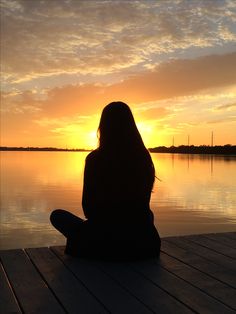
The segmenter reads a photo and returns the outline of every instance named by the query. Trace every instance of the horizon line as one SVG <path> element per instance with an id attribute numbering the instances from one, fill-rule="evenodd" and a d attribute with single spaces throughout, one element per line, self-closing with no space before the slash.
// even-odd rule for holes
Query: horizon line
<path id="1" fill-rule="evenodd" d="M 61 147 L 45 146 L 4 146 L 0 146 L 0 150 L 5 149 L 36 149 L 40 150 L 41 149 L 60 150 L 71 151 L 69 150 L 87 151 L 91 151 L 96 149 L 98 148 L 70 148 L 66 147 L 66 148 Z M 190 147 L 229 147 L 236 146 L 236 144 L 232 144 L 228 143 L 229 144 L 219 145 L 208 145 L 204 144 L 200 145 L 184 145 L 184 144 L 176 146 L 175 145 L 167 146 L 163 145 L 151 147 L 146 148 L 149 149 L 163 148 L 167 148 Z"/>

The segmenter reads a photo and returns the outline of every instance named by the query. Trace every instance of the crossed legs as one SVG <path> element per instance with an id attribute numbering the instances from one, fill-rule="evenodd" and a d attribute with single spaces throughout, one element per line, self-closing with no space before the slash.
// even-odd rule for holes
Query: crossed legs
<path id="1" fill-rule="evenodd" d="M 66 250 L 64 251 L 67 253 L 73 255 L 73 251 L 74 251 L 76 247 L 75 243 L 79 236 L 79 232 L 84 222 L 84 220 L 65 210 L 61 209 L 57 209 L 52 212 L 50 216 L 50 220 L 53 226 L 67 238 Z"/>

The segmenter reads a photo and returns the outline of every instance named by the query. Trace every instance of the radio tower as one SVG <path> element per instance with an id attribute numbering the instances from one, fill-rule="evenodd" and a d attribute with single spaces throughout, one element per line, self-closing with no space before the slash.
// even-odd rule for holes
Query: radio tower
<path id="1" fill-rule="evenodd" d="M 214 134 L 212 130 L 211 135 L 211 147 L 213 147 L 214 143 Z"/>

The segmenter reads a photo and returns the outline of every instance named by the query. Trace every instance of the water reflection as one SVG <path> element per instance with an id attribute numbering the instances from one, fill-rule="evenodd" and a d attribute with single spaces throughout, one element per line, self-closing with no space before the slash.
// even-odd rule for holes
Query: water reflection
<path id="1" fill-rule="evenodd" d="M 236 174 L 236 158 L 233 156 L 229 163 L 229 157 L 225 163 L 225 158 L 213 156 L 185 155 L 174 155 L 152 154 L 158 177 L 162 178 L 162 182 L 156 182 L 155 191 L 152 196 L 152 205 L 159 228 L 162 235 L 182 234 L 186 234 L 208 232 L 218 232 L 231 231 L 235 230 L 236 216 L 236 184 L 234 178 Z"/>
<path id="2" fill-rule="evenodd" d="M 82 216 L 81 201 L 84 161 L 87 153 L 75 152 L 1 152 L 1 192 L 0 233 L 1 239 L 0 248 L 39 246 L 58 244 L 62 244 L 64 240 L 50 225 L 48 218 L 52 208 L 65 208 L 76 214 Z M 157 176 L 162 181 L 156 181 L 151 201 L 151 207 L 154 212 L 157 226 L 160 231 L 161 236 L 210 232 L 234 231 L 236 223 L 236 158 L 227 156 L 198 155 L 152 154 Z"/>

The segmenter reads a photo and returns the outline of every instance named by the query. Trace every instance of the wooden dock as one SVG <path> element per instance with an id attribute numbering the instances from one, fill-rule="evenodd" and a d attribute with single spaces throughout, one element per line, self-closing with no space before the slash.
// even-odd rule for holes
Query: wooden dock
<path id="1" fill-rule="evenodd" d="M 1 264 L 0 269 L 0 313 L 40 313 L 44 314 L 77 313 L 117 313 L 121 314 L 156 313 L 220 313 L 236 313 L 236 232 L 227 233 L 177 237 L 170 237 L 162 239 L 162 248 L 160 258 L 141 262 L 119 263 L 91 261 L 67 256 L 63 253 L 64 247 L 50 247 L 8 250 L 0 251 Z"/>

